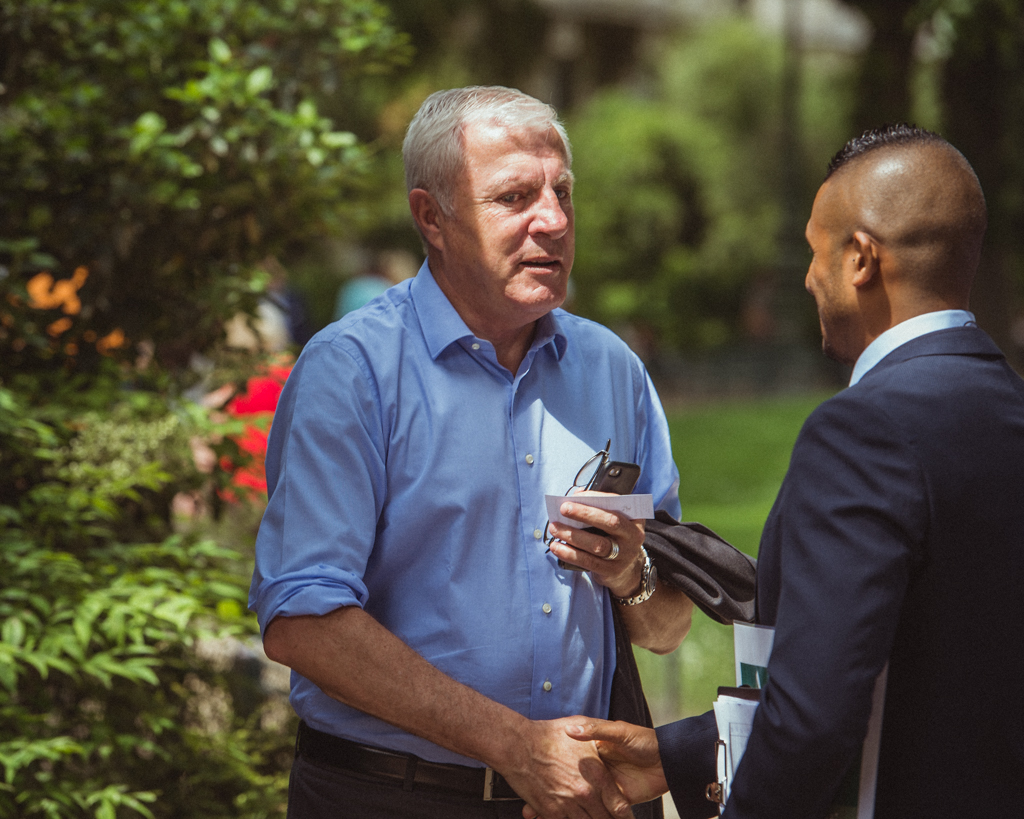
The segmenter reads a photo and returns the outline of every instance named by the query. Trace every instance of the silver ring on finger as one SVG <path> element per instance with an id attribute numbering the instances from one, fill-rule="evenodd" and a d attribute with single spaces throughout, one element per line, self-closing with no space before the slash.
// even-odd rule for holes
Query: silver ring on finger
<path id="1" fill-rule="evenodd" d="M 611 550 L 609 554 L 603 559 L 608 560 L 614 560 L 618 556 L 620 552 L 620 548 L 617 542 L 609 538 L 611 545 Z"/>

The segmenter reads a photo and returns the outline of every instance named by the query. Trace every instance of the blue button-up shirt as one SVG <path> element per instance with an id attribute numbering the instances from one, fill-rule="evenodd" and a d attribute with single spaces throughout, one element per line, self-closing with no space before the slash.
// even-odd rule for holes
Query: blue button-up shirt
<path id="1" fill-rule="evenodd" d="M 322 331 L 305 347 L 284 389 L 271 429 L 267 457 L 269 503 L 259 532 L 250 602 L 263 629 L 277 615 L 325 614 L 342 606 L 360 606 L 444 673 L 532 719 L 549 719 L 576 713 L 606 717 L 615 662 L 614 633 L 609 594 L 587 574 L 560 570 L 542 542 L 546 521 L 544 494 L 565 494 L 581 465 L 611 438 L 611 459 L 638 462 L 643 470 L 636 491 L 653 494 L 655 506 L 679 517 L 678 482 L 665 418 L 651 381 L 638 358 L 608 329 L 558 309 L 539 321 L 532 345 L 515 376 L 498 363 L 492 344 L 471 334 L 424 265 L 418 275 Z M 414 754 L 432 761 L 479 764 L 333 700 L 293 671 L 291 701 L 298 714 L 317 729 L 360 742 Z"/>

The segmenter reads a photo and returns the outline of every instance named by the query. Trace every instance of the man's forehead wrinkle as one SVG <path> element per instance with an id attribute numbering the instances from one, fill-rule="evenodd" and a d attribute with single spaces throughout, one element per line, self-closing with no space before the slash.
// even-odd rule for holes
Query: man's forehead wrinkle
<path id="1" fill-rule="evenodd" d="M 539 188 L 544 186 L 546 180 L 542 171 L 530 168 L 526 173 L 514 169 L 505 174 L 492 178 L 489 188 L 503 188 L 511 186 L 526 186 L 532 188 Z M 568 185 L 572 186 L 574 182 L 574 177 L 571 171 L 565 170 L 552 180 L 552 186 Z"/>
<path id="2" fill-rule="evenodd" d="M 544 186 L 544 173 L 530 163 L 517 163 L 513 161 L 509 163 L 509 167 L 498 174 L 482 181 L 482 193 L 484 197 L 503 193 L 512 188 L 535 190 Z"/>
<path id="3" fill-rule="evenodd" d="M 565 147 L 555 127 L 539 128 L 535 127 L 511 125 L 496 119 L 470 119 L 464 123 L 460 133 L 464 145 L 469 132 L 473 132 L 474 136 L 486 140 L 500 141 L 509 140 L 522 150 L 531 152 L 536 150 L 538 143 L 554 148 L 563 158 L 566 156 Z"/>

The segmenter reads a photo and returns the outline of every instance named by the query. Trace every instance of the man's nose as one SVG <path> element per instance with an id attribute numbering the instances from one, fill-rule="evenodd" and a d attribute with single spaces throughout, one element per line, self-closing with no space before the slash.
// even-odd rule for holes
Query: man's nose
<path id="1" fill-rule="evenodd" d="M 531 223 L 531 232 L 547 234 L 557 238 L 565 233 L 569 225 L 569 217 L 567 211 L 568 196 L 560 200 L 558 194 L 553 188 L 545 188 L 537 198 L 534 217 Z"/>

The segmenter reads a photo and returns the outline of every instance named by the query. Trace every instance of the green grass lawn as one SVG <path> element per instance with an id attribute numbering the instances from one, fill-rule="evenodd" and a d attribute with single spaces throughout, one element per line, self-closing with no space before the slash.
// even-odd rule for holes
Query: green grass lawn
<path id="1" fill-rule="evenodd" d="M 758 399 L 730 399 L 668 410 L 675 459 L 681 473 L 680 494 L 684 520 L 704 523 L 745 553 L 756 556 L 761 531 L 788 465 L 791 448 L 805 418 L 828 395 L 817 394 L 808 396 Z M 656 724 L 709 710 L 719 685 L 733 685 L 732 627 L 720 625 L 696 610 L 692 630 L 679 650 L 662 658 L 642 650 L 635 651 Z"/>

